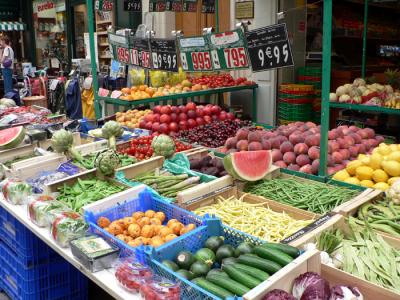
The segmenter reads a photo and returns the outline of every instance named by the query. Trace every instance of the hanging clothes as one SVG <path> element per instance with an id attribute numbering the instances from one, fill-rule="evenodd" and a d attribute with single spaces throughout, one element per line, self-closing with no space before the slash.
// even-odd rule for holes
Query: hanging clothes
<path id="1" fill-rule="evenodd" d="M 94 92 L 92 84 L 92 79 L 93 78 L 90 77 L 86 78 L 83 84 L 83 89 L 81 98 L 82 103 L 82 107 L 83 117 L 84 117 L 91 120 L 95 119 L 94 102 Z"/>
<path id="2" fill-rule="evenodd" d="M 66 88 L 66 97 L 65 104 L 67 116 L 72 119 L 81 119 L 82 117 L 82 106 L 80 88 L 78 79 L 71 79 L 67 85 Z"/>

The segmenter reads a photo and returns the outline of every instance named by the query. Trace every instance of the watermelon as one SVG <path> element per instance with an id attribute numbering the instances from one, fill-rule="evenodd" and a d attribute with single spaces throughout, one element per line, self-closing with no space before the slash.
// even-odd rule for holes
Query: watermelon
<path id="1" fill-rule="evenodd" d="M 16 126 L 18 127 L 14 127 L 6 129 L 0 131 L 0 149 L 10 149 L 18 146 L 24 140 L 25 136 L 25 130 L 23 126 Z"/>
<path id="2" fill-rule="evenodd" d="M 225 156 L 223 162 L 225 169 L 230 175 L 236 179 L 243 181 L 256 181 L 261 179 L 265 177 L 268 173 L 272 164 L 272 156 L 270 150 L 260 150 L 258 151 L 247 151 L 230 153 L 229 155 Z"/>

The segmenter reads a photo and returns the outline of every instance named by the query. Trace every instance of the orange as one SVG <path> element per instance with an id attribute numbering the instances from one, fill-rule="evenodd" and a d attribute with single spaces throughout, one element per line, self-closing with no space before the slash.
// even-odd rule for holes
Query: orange
<path id="1" fill-rule="evenodd" d="M 125 94 L 129 94 L 130 93 L 130 89 L 128 88 L 122 88 L 121 92 Z"/>

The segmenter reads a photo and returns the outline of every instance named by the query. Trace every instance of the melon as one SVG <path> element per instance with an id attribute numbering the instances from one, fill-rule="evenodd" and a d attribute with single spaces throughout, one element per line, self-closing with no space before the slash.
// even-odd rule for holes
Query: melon
<path id="1" fill-rule="evenodd" d="M 225 169 L 230 175 L 236 179 L 243 181 L 256 181 L 261 179 L 265 177 L 268 173 L 272 164 L 272 156 L 270 150 L 260 150 L 258 151 L 251 151 L 230 153 L 229 155 L 225 156 L 223 162 Z"/>
<path id="2" fill-rule="evenodd" d="M 14 127 L 6 129 L 0 131 L 0 149 L 10 149 L 18 146 L 24 140 L 25 136 L 25 130 L 23 126 L 17 126 L 19 127 Z"/>

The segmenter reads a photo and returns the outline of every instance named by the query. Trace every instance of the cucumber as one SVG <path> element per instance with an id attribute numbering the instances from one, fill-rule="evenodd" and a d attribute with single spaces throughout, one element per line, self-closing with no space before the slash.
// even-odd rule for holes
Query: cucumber
<path id="1" fill-rule="evenodd" d="M 243 243 L 239 244 L 235 251 L 235 256 L 237 257 L 243 254 L 253 253 L 253 245 L 247 242 L 241 242 Z"/>
<path id="2" fill-rule="evenodd" d="M 254 252 L 259 256 L 262 258 L 270 260 L 275 262 L 283 266 L 287 265 L 295 259 L 291 257 L 291 256 L 279 250 L 271 248 L 263 247 L 259 246 L 254 248 Z"/>
<path id="3" fill-rule="evenodd" d="M 179 267 L 183 269 L 190 269 L 191 265 L 195 262 L 195 259 L 191 252 L 186 251 L 182 251 L 180 252 L 179 252 L 176 258 L 176 262 Z"/>
<path id="4" fill-rule="evenodd" d="M 247 255 L 243 255 L 239 256 L 238 261 L 239 263 L 247 265 L 259 269 L 268 273 L 269 274 L 273 274 L 278 271 L 282 268 L 281 265 L 280 265 L 275 262 L 251 255 L 245 254 Z"/>
<path id="5" fill-rule="evenodd" d="M 162 264 L 169 269 L 174 270 L 172 271 L 176 271 L 179 270 L 179 266 L 177 264 L 170 260 L 164 260 L 163 259 Z"/>
<path id="6" fill-rule="evenodd" d="M 242 264 L 237 263 L 237 264 L 233 265 L 238 269 L 249 275 L 258 279 L 264 281 L 269 278 L 269 274 L 268 273 L 253 267 Z"/>
<path id="7" fill-rule="evenodd" d="M 184 278 L 188 280 L 190 280 L 194 278 L 194 274 L 193 273 L 189 271 L 184 269 L 181 269 L 175 272 Z"/>
<path id="8" fill-rule="evenodd" d="M 201 277 L 193 280 L 191 281 L 202 288 L 207 291 L 215 295 L 216 296 L 221 298 L 224 299 L 235 296 L 234 295 L 234 294 L 225 289 L 218 286 L 202 277 Z"/>
<path id="9" fill-rule="evenodd" d="M 251 289 L 259 285 L 262 281 L 253 277 L 238 269 L 234 266 L 232 265 L 228 265 L 223 267 L 223 269 L 229 276 L 232 279 L 239 282 L 247 287 Z"/>
<path id="10" fill-rule="evenodd" d="M 231 278 L 219 275 L 210 275 L 212 276 L 207 276 L 207 280 L 231 292 L 238 296 L 242 296 L 247 293 L 250 289 L 242 284 L 236 281 L 231 279 Z"/>
<path id="11" fill-rule="evenodd" d="M 229 258 L 225 258 L 223 259 L 221 264 L 223 265 L 224 264 L 233 264 L 237 263 L 237 259 L 233 257 L 227 257 Z"/>
<path id="12" fill-rule="evenodd" d="M 207 276 L 215 275 L 226 276 L 224 277 L 229 277 L 225 272 L 220 269 L 211 269 L 207 274 Z"/>
<path id="13" fill-rule="evenodd" d="M 270 248 L 274 249 L 279 250 L 289 255 L 294 258 L 298 257 L 300 255 L 300 251 L 298 248 L 290 246 L 290 245 L 279 243 L 267 243 L 260 245 L 265 248 Z"/>

